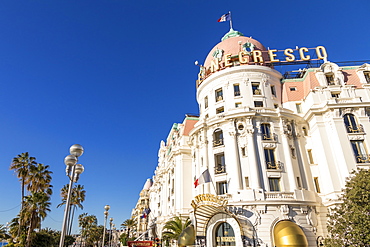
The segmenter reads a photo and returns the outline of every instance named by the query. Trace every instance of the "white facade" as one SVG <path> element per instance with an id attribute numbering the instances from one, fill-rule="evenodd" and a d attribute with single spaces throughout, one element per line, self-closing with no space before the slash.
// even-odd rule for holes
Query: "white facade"
<path id="1" fill-rule="evenodd" d="M 268 52 L 261 43 L 232 30 L 211 51 L 201 69 L 197 83 L 197 99 L 200 110 L 199 118 L 187 117 L 182 124 L 174 124 L 166 142 L 162 142 L 159 152 L 159 161 L 153 179 L 154 183 L 149 192 L 151 213 L 149 219 L 157 224 L 153 237 L 160 237 L 163 224 L 174 216 L 190 216 L 196 227 L 196 246 L 287 246 L 292 243 L 296 246 L 317 246 L 317 238 L 327 235 L 326 226 L 327 207 L 335 205 L 347 178 L 353 169 L 369 167 L 370 161 L 367 149 L 370 145 L 365 132 L 370 129 L 370 67 L 367 63 L 361 66 L 341 67 L 327 61 L 318 68 L 302 70 L 296 78 L 285 78 L 273 68 L 271 61 L 265 56 Z M 211 182 L 201 184 L 195 188 L 193 183 L 207 168 L 211 177 Z M 253 50 L 261 51 L 263 61 L 252 61 Z"/>

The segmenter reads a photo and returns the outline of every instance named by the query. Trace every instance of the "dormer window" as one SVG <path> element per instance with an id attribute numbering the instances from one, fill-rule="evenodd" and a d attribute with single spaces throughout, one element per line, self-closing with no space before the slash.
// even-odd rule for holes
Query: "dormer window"
<path id="1" fill-rule="evenodd" d="M 325 74 L 325 75 L 327 83 L 328 86 L 333 85 L 335 85 L 335 81 L 334 74 L 332 73 L 329 73 Z"/>
<path id="2" fill-rule="evenodd" d="M 215 96 L 216 102 L 224 100 L 223 99 L 223 93 L 222 88 L 220 88 L 215 91 Z"/>
<path id="3" fill-rule="evenodd" d="M 370 84 L 370 71 L 364 71 L 364 75 L 366 82 Z"/>

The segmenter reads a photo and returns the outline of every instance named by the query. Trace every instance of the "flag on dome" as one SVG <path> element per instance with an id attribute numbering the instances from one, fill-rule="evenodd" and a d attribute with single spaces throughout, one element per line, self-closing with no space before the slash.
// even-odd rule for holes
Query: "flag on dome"
<path id="1" fill-rule="evenodd" d="M 196 179 L 194 183 L 195 187 L 195 188 L 199 185 L 205 183 L 211 182 L 211 177 L 208 169 L 206 169 L 201 175 L 198 179 Z"/>
<path id="2" fill-rule="evenodd" d="M 230 11 L 229 13 L 222 15 L 218 20 L 218 22 L 222 22 L 229 21 L 231 20 L 231 16 Z"/>

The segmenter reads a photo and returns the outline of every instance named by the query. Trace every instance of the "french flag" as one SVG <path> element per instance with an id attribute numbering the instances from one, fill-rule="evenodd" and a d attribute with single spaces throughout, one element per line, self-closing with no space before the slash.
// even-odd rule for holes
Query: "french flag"
<path id="1" fill-rule="evenodd" d="M 194 183 L 195 187 L 195 188 L 199 185 L 205 183 L 211 182 L 211 177 L 208 169 L 206 169 L 201 175 L 198 179 L 196 179 Z"/>
<path id="2" fill-rule="evenodd" d="M 218 22 L 222 22 L 229 21 L 231 20 L 231 16 L 230 13 L 229 13 L 222 15 L 218 20 Z"/>

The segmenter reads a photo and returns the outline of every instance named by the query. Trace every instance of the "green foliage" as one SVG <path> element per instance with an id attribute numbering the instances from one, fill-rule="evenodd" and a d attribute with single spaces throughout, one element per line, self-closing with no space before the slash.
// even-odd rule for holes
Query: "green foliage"
<path id="1" fill-rule="evenodd" d="M 123 246 L 127 246 L 127 242 L 130 241 L 134 241 L 135 239 L 135 237 L 128 238 L 127 234 L 125 233 L 123 233 L 121 234 L 119 239 L 121 243 Z"/>
<path id="2" fill-rule="evenodd" d="M 9 238 L 10 238 L 10 236 L 7 232 L 7 230 L 5 226 L 1 224 L 0 225 L 0 240 L 5 240 Z"/>
<path id="3" fill-rule="evenodd" d="M 17 217 L 12 220 L 9 231 L 11 235 L 11 241 L 16 243 L 15 246 L 25 246 L 30 247 L 34 237 L 36 237 L 35 229 L 41 229 L 41 223 L 50 210 L 50 197 L 52 194 L 51 176 L 52 172 L 49 170 L 49 166 L 37 163 L 35 157 L 30 157 L 27 152 L 17 155 L 12 161 L 10 169 L 14 171 L 21 183 L 21 193 L 22 197 L 21 202 L 21 209 Z"/>
<path id="4" fill-rule="evenodd" d="M 329 237 L 325 241 L 325 246 L 362 246 L 370 246 L 370 170 L 360 170 L 357 172 L 353 172 L 350 179 L 347 181 L 342 198 L 343 203 L 330 210 L 328 225 Z"/>
<path id="5" fill-rule="evenodd" d="M 133 219 L 128 219 L 124 221 L 121 225 L 123 227 L 127 230 L 127 236 L 130 237 L 131 230 L 135 228 L 136 226 L 136 221 Z"/>
<path id="6" fill-rule="evenodd" d="M 36 236 L 34 236 L 30 246 L 33 247 L 51 247 L 55 246 L 56 243 L 54 237 L 50 234 L 46 232 L 39 232 L 34 235 Z"/>
<path id="7" fill-rule="evenodd" d="M 191 222 L 189 218 L 183 219 L 182 217 L 176 216 L 169 220 L 171 221 L 166 222 L 163 228 L 162 237 L 165 242 L 167 242 L 173 240 L 178 240 L 179 237 L 183 230 L 190 225 L 191 225 Z"/>
<path id="8" fill-rule="evenodd" d="M 78 220 L 79 218 L 79 226 L 82 227 L 81 232 L 81 236 L 84 237 L 86 243 L 86 247 L 95 246 L 100 241 L 102 241 L 103 235 L 104 226 L 100 225 L 98 227 L 97 223 L 97 219 L 95 215 L 89 215 L 86 213 L 79 215 Z"/>

